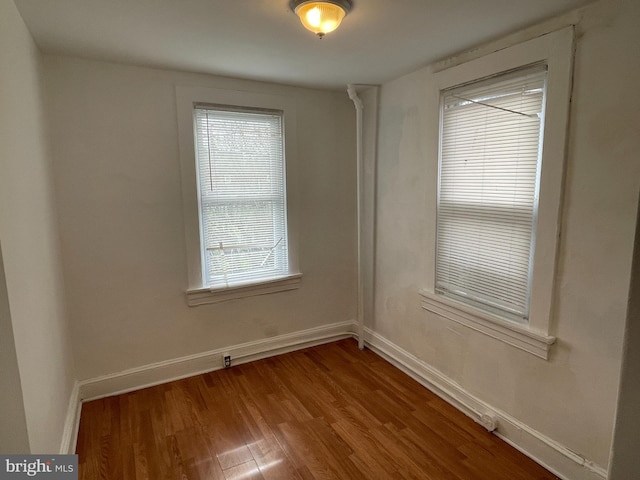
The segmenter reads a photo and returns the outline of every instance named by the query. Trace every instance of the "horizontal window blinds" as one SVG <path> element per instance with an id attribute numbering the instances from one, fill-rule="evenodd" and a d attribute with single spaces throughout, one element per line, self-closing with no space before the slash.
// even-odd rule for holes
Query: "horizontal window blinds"
<path id="1" fill-rule="evenodd" d="M 537 193 L 545 93 L 546 67 L 538 66 L 481 82 L 442 92 L 441 130 L 437 230 L 436 291 L 485 310 L 502 315 L 512 320 L 526 321 L 528 316 L 530 281 L 537 201 Z"/>
<path id="2" fill-rule="evenodd" d="M 278 277 L 288 273 L 288 255 L 283 127 L 283 121 L 281 112 L 236 111 L 228 109 L 196 106 L 194 114 L 203 264 L 204 286 L 215 288 L 246 284 Z"/>

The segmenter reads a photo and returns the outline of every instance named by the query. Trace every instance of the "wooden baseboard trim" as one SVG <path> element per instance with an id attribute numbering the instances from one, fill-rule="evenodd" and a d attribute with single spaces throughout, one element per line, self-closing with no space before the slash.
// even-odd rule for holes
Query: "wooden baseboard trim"
<path id="1" fill-rule="evenodd" d="M 423 361 L 369 328 L 365 328 L 365 345 L 416 380 L 437 395 L 479 423 L 488 428 L 488 422 L 495 421 L 495 434 L 502 439 L 562 479 L 606 480 L 607 474 L 606 469 L 594 463 L 502 411 L 492 407 L 470 393 L 461 386 Z"/>

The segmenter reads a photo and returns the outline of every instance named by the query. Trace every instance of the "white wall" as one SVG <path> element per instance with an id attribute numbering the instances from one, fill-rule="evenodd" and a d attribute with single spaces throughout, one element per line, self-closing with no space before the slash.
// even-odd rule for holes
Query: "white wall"
<path id="1" fill-rule="evenodd" d="M 47 55 L 43 66 L 57 203 L 53 198 L 39 81 L 40 57 L 11 0 L 0 0 L 0 230 L 8 302 L 0 303 L 4 336 L 7 318 L 11 318 L 18 371 L 1 380 L 16 389 L 12 400 L 20 417 L 19 372 L 24 404 L 24 421 L 17 417 L 17 441 L 26 442 L 19 429 L 26 426 L 31 452 L 57 451 L 73 379 L 61 271 L 65 279 L 71 332 L 79 378 L 86 379 L 160 361 L 355 318 L 355 145 L 353 107 L 346 95 L 216 77 L 134 67 Z M 431 234 L 421 208 L 430 194 L 422 188 L 428 175 L 422 160 L 429 127 L 428 103 L 421 95 L 433 80 L 430 67 L 385 84 L 381 89 L 377 176 L 375 315 L 367 325 L 438 370 L 467 391 L 604 468 L 608 464 L 616 406 L 629 283 L 640 166 L 637 158 L 640 99 L 628 93 L 640 80 L 637 52 L 640 7 L 632 0 L 604 0 L 576 13 L 524 31 L 465 55 L 470 58 L 578 20 L 578 36 L 566 182 L 552 333 L 559 338 L 547 362 L 421 310 L 418 292 L 430 259 L 423 254 L 424 239 Z M 193 308 L 187 307 L 183 295 L 187 275 L 182 217 L 174 86 L 178 84 L 290 95 L 297 103 L 301 206 L 300 265 L 304 276 L 301 290 Z M 60 268 L 54 202 L 58 208 L 63 264 Z"/>
<path id="2" fill-rule="evenodd" d="M 0 246 L 0 377 L 0 432 L 0 452 L 4 454 L 15 453 L 24 453 L 30 451 L 22 390 L 14 340 L 2 255 L 1 244 Z"/>
<path id="3" fill-rule="evenodd" d="M 636 203 L 640 181 L 639 143 L 640 97 L 630 94 L 640 82 L 638 55 L 640 3 L 632 1 L 604 1 L 562 18 L 555 19 L 451 60 L 452 64 L 559 28 L 577 20 L 577 47 L 562 228 L 551 333 L 559 338 L 548 362 L 420 309 L 418 290 L 424 286 L 427 267 L 433 260 L 424 254 L 425 239 L 434 234 L 422 208 L 435 193 L 425 191 L 426 179 L 438 173 L 425 167 L 424 153 L 438 128 L 429 121 L 435 108 L 424 94 L 434 84 L 431 66 L 382 85 L 379 118 L 376 257 L 376 315 L 368 323 L 375 331 L 427 363 L 480 400 L 508 414 L 604 469 L 608 464 L 616 404 L 634 232 Z"/>
<path id="4" fill-rule="evenodd" d="M 345 93 L 310 90 L 224 78 L 111 64 L 58 56 L 45 56 L 45 70 L 66 285 L 68 293 L 73 341 L 80 380 L 170 359 L 355 318 L 355 126 L 353 107 Z M 290 96 L 297 104 L 297 130 L 299 155 L 300 267 L 304 276 L 299 290 L 188 308 L 184 296 L 187 278 L 175 96 L 175 85 L 210 87 Z"/>
<path id="5" fill-rule="evenodd" d="M 616 424 L 614 434 L 611 462 L 608 480 L 622 480 L 640 478 L 640 463 L 638 459 L 638 447 L 640 443 L 640 290 L 640 205 L 639 203 L 632 270 L 632 279 L 629 294 L 629 301 L 625 339 Z"/>
<path id="6" fill-rule="evenodd" d="M 73 382 L 72 356 L 67 327 L 63 287 L 59 257 L 59 243 L 50 174 L 50 165 L 40 86 L 40 56 L 12 1 L 0 0 L 0 234 L 8 299 L 18 368 L 20 377 L 29 445 L 31 453 L 58 453 Z M 19 424 L 15 433 L 17 442 L 24 443 Z M 21 388 L 14 376 L 13 389 Z M 2 335 L 11 333 L 3 328 Z"/>

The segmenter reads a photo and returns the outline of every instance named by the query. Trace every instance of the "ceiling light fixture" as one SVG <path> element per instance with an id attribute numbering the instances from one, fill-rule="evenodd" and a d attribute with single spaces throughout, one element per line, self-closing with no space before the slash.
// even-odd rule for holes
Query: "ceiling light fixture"
<path id="1" fill-rule="evenodd" d="M 322 39 L 324 35 L 337 29 L 343 19 L 351 10 L 353 6 L 352 0 L 326 0 L 322 1 L 302 0 L 290 0 L 289 6 L 300 19 L 304 27 L 316 34 Z"/>

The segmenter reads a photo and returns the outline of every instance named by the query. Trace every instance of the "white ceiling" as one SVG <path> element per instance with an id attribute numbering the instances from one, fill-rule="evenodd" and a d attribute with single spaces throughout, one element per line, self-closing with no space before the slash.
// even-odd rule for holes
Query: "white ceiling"
<path id="1" fill-rule="evenodd" d="M 338 30 L 320 40 L 304 29 L 297 18 L 289 9 L 286 0 L 14 0 L 36 42 L 43 51 L 134 64 L 325 88 L 342 88 L 348 83 L 379 84 L 433 62 L 554 15 L 585 4 L 591 0 L 354 0 L 354 8 Z"/>

